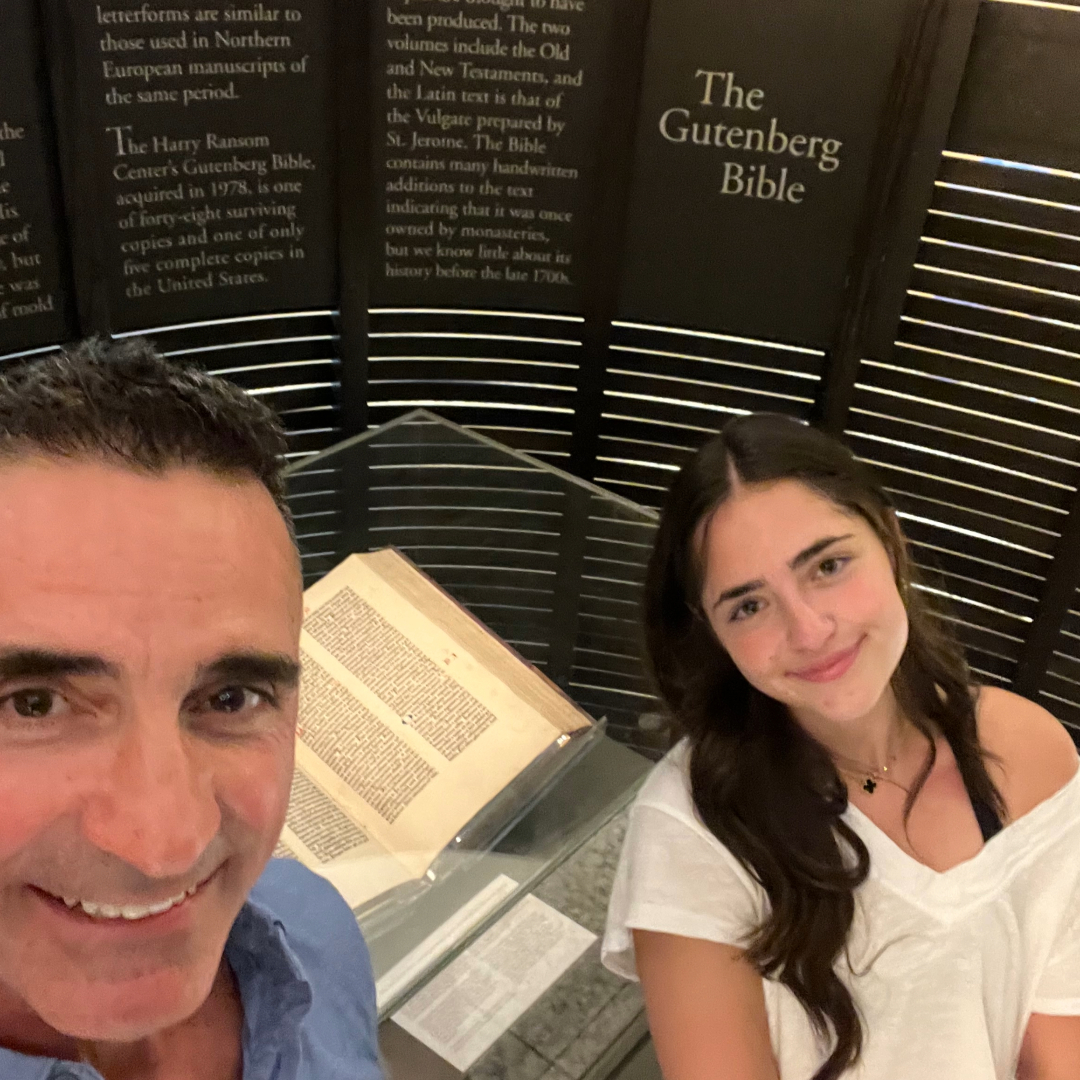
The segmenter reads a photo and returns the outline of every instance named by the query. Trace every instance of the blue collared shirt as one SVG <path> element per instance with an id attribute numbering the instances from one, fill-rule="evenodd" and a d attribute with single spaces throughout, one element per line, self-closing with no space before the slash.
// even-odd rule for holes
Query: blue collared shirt
<path id="1" fill-rule="evenodd" d="M 354 918 L 343 899 L 330 884 L 292 860 L 271 860 L 234 923 L 224 952 L 237 978 L 243 1005 L 243 1080 L 383 1080 L 378 1058 L 376 995 L 368 952 Z M 90 1065 L 20 1054 L 0 1048 L 0 1080 L 102 1080 Z"/>

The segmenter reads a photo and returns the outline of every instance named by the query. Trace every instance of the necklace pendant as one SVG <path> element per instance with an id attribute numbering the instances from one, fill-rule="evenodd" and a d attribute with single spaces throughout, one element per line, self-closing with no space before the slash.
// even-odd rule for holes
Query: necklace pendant
<path id="1" fill-rule="evenodd" d="M 877 786 L 877 782 L 872 778 L 867 778 L 863 785 L 864 790 L 871 794 L 873 794 Z"/>

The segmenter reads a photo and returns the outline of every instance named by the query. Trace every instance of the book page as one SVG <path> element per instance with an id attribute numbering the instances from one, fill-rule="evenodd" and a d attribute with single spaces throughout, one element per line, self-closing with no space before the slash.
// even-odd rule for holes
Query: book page
<path id="1" fill-rule="evenodd" d="M 507 685 L 520 699 L 533 707 L 561 732 L 572 733 L 592 725 L 592 721 L 581 709 L 539 670 L 528 664 L 470 613 L 440 589 L 398 552 L 392 549 L 383 549 L 363 557 L 394 590 L 422 610 L 427 617 L 457 640 L 494 676 Z"/>
<path id="2" fill-rule="evenodd" d="M 388 551 L 348 559 L 305 593 L 305 621 L 301 641 L 302 676 L 297 764 L 377 842 L 419 877 L 456 834 L 527 766 L 569 731 L 590 726 L 591 720 L 442 593 L 399 553 Z M 554 721 L 539 709 L 551 707 Z M 383 574 L 390 567 L 393 584 Z"/>
<path id="3" fill-rule="evenodd" d="M 285 825 L 274 856 L 293 858 L 332 882 L 352 908 L 356 908 L 389 889 L 415 878 L 413 873 L 354 822 L 335 801 L 317 786 L 301 769 L 297 768 L 294 773 Z"/>

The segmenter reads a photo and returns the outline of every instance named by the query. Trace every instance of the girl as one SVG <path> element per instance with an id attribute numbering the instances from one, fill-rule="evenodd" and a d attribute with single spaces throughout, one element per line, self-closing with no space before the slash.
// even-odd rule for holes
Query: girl
<path id="1" fill-rule="evenodd" d="M 603 957 L 611 970 L 642 981 L 656 1051 L 666 1080 L 1007 1080 L 1080 1078 L 1080 780 L 1076 749 L 1064 728 L 1042 708 L 1002 689 L 974 686 L 961 652 L 921 589 L 895 514 L 882 490 L 842 444 L 789 418 L 763 414 L 735 419 L 681 471 L 667 498 L 646 581 L 646 640 L 652 675 L 682 739 L 649 777 L 633 809 L 610 907 Z"/>

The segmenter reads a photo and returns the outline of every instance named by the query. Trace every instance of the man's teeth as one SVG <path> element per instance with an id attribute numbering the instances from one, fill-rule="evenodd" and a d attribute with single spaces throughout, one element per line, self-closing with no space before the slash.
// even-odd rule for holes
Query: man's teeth
<path id="1" fill-rule="evenodd" d="M 61 897 L 67 908 L 80 907 L 82 911 L 93 918 L 137 920 L 163 913 L 194 894 L 199 886 L 194 886 L 188 890 L 174 897 L 149 905 L 113 905 L 105 903 L 97 903 L 69 897 Z"/>

